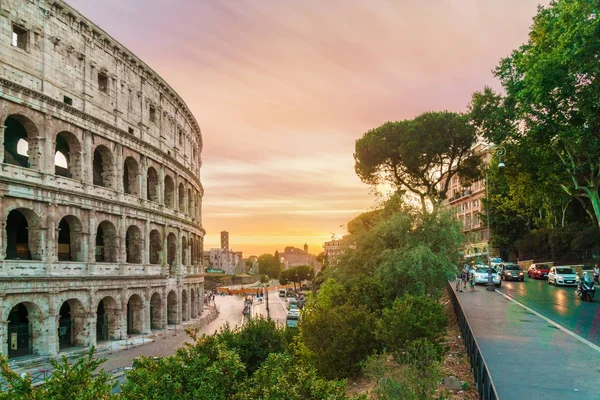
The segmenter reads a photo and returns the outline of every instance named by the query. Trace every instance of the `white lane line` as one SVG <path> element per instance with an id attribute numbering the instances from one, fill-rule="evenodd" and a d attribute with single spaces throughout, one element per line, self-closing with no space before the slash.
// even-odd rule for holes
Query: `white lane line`
<path id="1" fill-rule="evenodd" d="M 580 341 L 588 346 L 593 349 L 600 353 L 600 347 L 566 328 L 536 311 L 527 306 L 500 290 L 496 289 L 497 293 L 498 292 L 510 301 L 514 302 L 523 308 L 541 318 L 545 321 L 559 329 L 565 333 Z"/>

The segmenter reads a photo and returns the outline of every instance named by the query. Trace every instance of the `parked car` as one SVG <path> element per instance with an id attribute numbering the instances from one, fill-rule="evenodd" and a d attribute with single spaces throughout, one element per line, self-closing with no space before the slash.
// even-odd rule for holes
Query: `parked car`
<path id="1" fill-rule="evenodd" d="M 284 290 L 279 290 L 279 297 L 286 297 L 286 291 Z"/>
<path id="2" fill-rule="evenodd" d="M 300 308 L 298 306 L 298 300 L 294 298 L 290 298 L 288 301 L 288 310 L 290 310 L 294 308 L 296 309 Z"/>
<path id="3" fill-rule="evenodd" d="M 484 265 L 478 264 L 480 265 L 475 266 L 471 268 L 471 272 L 475 274 L 475 285 L 482 284 L 487 285 L 488 281 L 488 273 L 489 267 Z M 499 274 L 493 268 L 492 281 L 496 287 L 501 287 L 501 282 Z"/>
<path id="4" fill-rule="evenodd" d="M 504 261 L 499 257 L 495 257 L 490 259 L 490 265 L 495 269 L 497 269 Z"/>
<path id="5" fill-rule="evenodd" d="M 286 326 L 289 328 L 294 328 L 298 327 L 298 325 L 300 318 L 300 314 L 295 312 L 289 312 L 286 317 Z"/>
<path id="6" fill-rule="evenodd" d="M 524 272 L 521 270 L 519 265 L 514 263 L 501 263 L 499 266 L 501 270 L 499 273 L 502 280 L 511 280 L 524 281 Z"/>
<path id="7" fill-rule="evenodd" d="M 548 274 L 550 270 L 550 266 L 548 264 L 538 263 L 534 263 L 529 267 L 528 272 L 528 277 L 534 279 L 546 279 L 548 278 Z"/>
<path id="8" fill-rule="evenodd" d="M 569 267 L 562 267 L 559 266 L 551 268 L 548 274 L 548 284 L 561 285 L 576 285 L 578 276 L 576 272 L 573 268 Z"/>

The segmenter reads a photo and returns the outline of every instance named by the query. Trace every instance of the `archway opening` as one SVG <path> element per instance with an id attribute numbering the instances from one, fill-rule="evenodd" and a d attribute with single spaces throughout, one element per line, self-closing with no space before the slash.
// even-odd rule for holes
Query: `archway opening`
<path id="1" fill-rule="evenodd" d="M 114 189 L 114 166 L 112 153 L 106 146 L 100 145 L 95 148 L 93 159 L 93 184 L 95 185 Z"/>
<path id="2" fill-rule="evenodd" d="M 58 329 L 59 349 L 61 350 L 72 347 L 85 346 L 86 338 L 88 336 L 85 330 L 85 310 L 81 302 L 76 299 L 71 299 L 64 302 L 61 307 L 59 313 L 59 324 Z"/>
<path id="3" fill-rule="evenodd" d="M 164 205 L 169 208 L 172 209 L 176 208 L 175 207 L 174 203 L 175 197 L 174 189 L 175 191 L 174 183 L 173 179 L 168 175 L 166 175 L 164 181 Z"/>
<path id="4" fill-rule="evenodd" d="M 84 261 L 83 240 L 82 224 L 78 218 L 74 216 L 67 216 L 62 218 L 59 224 L 58 241 L 58 261 Z"/>
<path id="5" fill-rule="evenodd" d="M 170 269 L 170 274 L 174 274 L 175 272 L 175 268 L 174 270 L 175 265 L 176 247 L 176 237 L 174 233 L 169 233 L 167 237 L 167 263 Z"/>
<path id="6" fill-rule="evenodd" d="M 158 184 L 158 176 L 157 172 L 153 167 L 149 167 L 147 173 L 147 199 L 151 201 L 159 202 L 159 198 L 158 193 L 159 195 Z"/>
<path id="7" fill-rule="evenodd" d="M 118 246 L 118 240 L 116 230 L 113 224 L 108 221 L 104 221 L 97 227 L 96 238 L 96 250 L 95 254 L 96 258 L 96 262 L 117 262 Z"/>
<path id="8" fill-rule="evenodd" d="M 191 307 L 191 314 L 190 318 L 196 318 L 197 314 L 197 310 L 196 297 L 195 295 L 196 293 L 193 288 L 190 289 Z"/>
<path id="9" fill-rule="evenodd" d="M 71 132 L 61 132 L 56 136 L 55 155 L 55 174 L 57 175 L 79 180 L 81 180 L 81 147 L 78 139 Z"/>
<path id="10" fill-rule="evenodd" d="M 177 322 L 177 297 L 175 292 L 174 291 L 170 291 L 167 297 L 167 322 L 169 325 L 176 324 Z"/>
<path id="11" fill-rule="evenodd" d="M 142 263 L 142 256 L 143 240 L 142 236 L 141 231 L 137 226 L 132 225 L 127 229 L 126 236 L 126 249 L 127 263 L 133 263 L 138 264 Z"/>
<path id="12" fill-rule="evenodd" d="M 8 335 L 7 339 L 8 343 L 8 359 L 37 354 L 40 352 L 38 340 L 42 337 L 42 328 L 41 313 L 39 309 L 34 303 L 24 302 L 14 306 L 9 313 L 8 318 Z"/>
<path id="13" fill-rule="evenodd" d="M 7 236 L 6 259 L 9 260 L 32 260 L 31 253 L 29 247 L 29 227 L 28 220 L 22 212 L 18 210 L 13 210 L 8 214 L 6 229 Z"/>
<path id="14" fill-rule="evenodd" d="M 162 305 L 161 298 L 160 294 L 155 292 L 151 297 L 150 305 L 150 309 L 151 329 L 163 329 L 162 314 Z"/>
<path id="15" fill-rule="evenodd" d="M 190 237 L 189 246 L 190 250 L 191 262 L 190 260 L 191 265 L 196 265 L 196 260 L 195 241 L 193 235 Z"/>
<path id="16" fill-rule="evenodd" d="M 127 157 L 124 162 L 123 177 L 123 181 L 124 193 L 132 195 L 139 195 L 139 169 L 137 161 L 132 157 Z"/>
<path id="17" fill-rule="evenodd" d="M 188 203 L 188 207 L 187 214 L 193 217 L 191 218 L 194 219 L 195 219 L 193 210 L 194 210 L 192 193 L 190 189 L 187 190 Z"/>
<path id="18" fill-rule="evenodd" d="M 32 152 L 30 148 L 30 139 L 37 137 L 37 128 L 33 122 L 26 117 L 21 115 L 10 115 L 4 122 L 4 138 L 3 142 L 4 146 L 3 163 L 29 168 L 37 168 L 37 152 Z"/>
<path id="19" fill-rule="evenodd" d="M 187 254 L 187 240 L 185 236 L 182 236 L 182 241 L 181 245 L 182 251 L 182 265 L 188 265 Z"/>
<path id="20" fill-rule="evenodd" d="M 97 342 L 120 338 L 119 327 L 119 319 L 120 312 L 118 309 L 115 299 L 109 296 L 105 296 L 98 304 L 97 309 L 97 315 L 96 332 Z"/>
<path id="21" fill-rule="evenodd" d="M 149 264 L 160 264 L 160 256 L 162 249 L 162 241 L 160 233 L 156 230 L 152 230 L 150 233 L 150 243 Z"/>
<path id="22" fill-rule="evenodd" d="M 184 290 L 182 290 L 182 320 L 185 321 L 189 320 L 188 311 L 188 301 L 189 301 L 187 292 L 184 288 Z"/>
<path id="23" fill-rule="evenodd" d="M 179 207 L 179 211 L 183 213 L 185 212 L 185 189 L 183 183 L 180 183 L 178 187 Z"/>
<path id="24" fill-rule="evenodd" d="M 138 294 L 133 294 L 129 299 L 127 306 L 127 334 L 138 334 L 142 333 L 143 327 L 143 312 L 144 306 L 142 298 Z"/>

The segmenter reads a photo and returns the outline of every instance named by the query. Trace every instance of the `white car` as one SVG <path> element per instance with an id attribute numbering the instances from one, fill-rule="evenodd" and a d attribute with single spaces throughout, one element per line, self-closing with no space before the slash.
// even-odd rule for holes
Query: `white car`
<path id="1" fill-rule="evenodd" d="M 559 266 L 551 268 L 548 274 L 548 284 L 561 285 L 577 285 L 577 279 L 578 275 L 574 269 L 570 267 L 562 267 Z"/>
<path id="2" fill-rule="evenodd" d="M 487 285 L 488 281 L 488 273 L 489 267 L 482 265 L 478 265 L 469 271 L 475 273 L 475 284 Z M 496 287 L 500 287 L 501 283 L 500 276 L 494 268 L 492 276 L 492 281 Z"/>
<path id="3" fill-rule="evenodd" d="M 495 257 L 490 259 L 490 264 L 494 269 L 498 269 L 498 268 L 504 261 L 499 257 Z"/>

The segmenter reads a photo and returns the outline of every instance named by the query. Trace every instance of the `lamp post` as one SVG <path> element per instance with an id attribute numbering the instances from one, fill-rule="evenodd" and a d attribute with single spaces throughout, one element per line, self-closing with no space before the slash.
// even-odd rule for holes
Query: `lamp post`
<path id="1" fill-rule="evenodd" d="M 486 171 L 486 198 L 487 208 L 486 212 L 487 216 L 487 252 L 488 270 L 488 274 L 487 291 L 495 291 L 495 285 L 493 281 L 493 273 L 494 271 L 491 265 L 491 244 L 490 221 L 490 206 L 489 193 L 490 189 L 489 184 L 489 162 Z M 490 159 L 490 163 L 494 155 L 494 153 L 498 155 L 499 159 L 498 167 L 501 169 L 505 167 L 505 165 L 503 161 L 503 157 L 506 153 L 506 149 L 502 146 L 498 146 L 494 151 L 492 147 L 492 153 Z"/>

